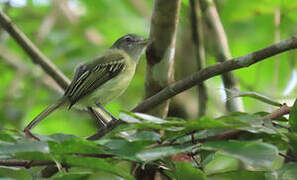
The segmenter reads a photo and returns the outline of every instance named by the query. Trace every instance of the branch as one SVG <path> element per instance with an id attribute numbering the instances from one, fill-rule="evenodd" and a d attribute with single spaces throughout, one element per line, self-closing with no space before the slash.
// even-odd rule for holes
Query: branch
<path id="1" fill-rule="evenodd" d="M 165 88 L 161 91 L 153 96 L 145 100 L 131 111 L 138 112 L 145 112 L 166 100 L 186 90 L 191 88 L 196 85 L 206 80 L 218 75 L 234 70 L 247 67 L 251 65 L 261 61 L 267 58 L 284 52 L 290 50 L 297 48 L 297 37 L 293 36 L 293 37 L 275 44 L 263 49 L 250 53 L 246 55 L 242 56 L 217 64 L 210 66 L 192 74 L 187 77 L 172 84 Z"/>
<path id="2" fill-rule="evenodd" d="M 38 64 L 44 69 L 46 73 L 54 79 L 57 84 L 65 90 L 70 82 L 70 81 L 43 53 L 28 39 L 24 33 L 20 30 L 13 24 L 8 16 L 2 11 L 0 11 L 0 23 L 2 27 L 6 30 L 23 49 L 31 58 L 34 63 Z"/>
<path id="3" fill-rule="evenodd" d="M 280 108 L 265 116 L 263 117 L 267 119 L 275 120 L 284 115 L 289 114 L 292 107 L 287 106 L 287 104 L 283 104 Z"/>
<path id="4" fill-rule="evenodd" d="M 7 166 L 18 167 L 22 167 L 29 168 L 35 166 L 42 166 L 51 165 L 55 165 L 55 162 L 49 161 L 38 161 L 22 160 L 5 160 L 1 159 L 0 162 L 0 166 Z"/>
<path id="5" fill-rule="evenodd" d="M 12 166 L 17 167 L 15 166 L 29 168 L 35 166 L 43 166 L 52 165 L 56 165 L 56 162 L 52 161 L 45 161 L 29 160 L 25 160 L 7 159 L 0 159 L 0 166 Z M 103 154 L 90 154 L 78 153 L 74 153 L 72 154 L 68 154 L 70 155 L 84 157 L 102 158 L 109 158 L 114 156 L 115 155 Z M 69 167 L 68 165 L 64 164 L 63 163 L 63 167 Z"/>

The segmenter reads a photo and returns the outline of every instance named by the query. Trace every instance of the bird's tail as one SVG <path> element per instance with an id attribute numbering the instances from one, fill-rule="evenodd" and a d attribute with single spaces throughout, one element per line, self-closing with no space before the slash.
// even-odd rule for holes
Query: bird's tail
<path id="1" fill-rule="evenodd" d="M 65 97 L 63 97 L 58 100 L 58 101 L 53 104 L 52 104 L 49 106 L 38 115 L 26 126 L 25 130 L 29 130 L 35 126 L 46 117 L 61 106 L 66 103 L 67 98 Z"/>

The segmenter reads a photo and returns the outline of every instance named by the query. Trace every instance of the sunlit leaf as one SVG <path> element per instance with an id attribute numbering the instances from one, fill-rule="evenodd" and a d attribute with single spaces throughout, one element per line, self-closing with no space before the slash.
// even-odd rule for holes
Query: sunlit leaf
<path id="1" fill-rule="evenodd" d="M 211 159 L 205 161 L 210 161 L 205 165 L 204 170 L 207 175 L 214 174 L 224 173 L 227 172 L 239 170 L 241 166 L 241 164 L 239 160 L 237 158 L 220 154 L 221 153 L 215 153 L 215 155 L 210 157 Z"/>
<path id="2" fill-rule="evenodd" d="M 0 139 L 1 141 L 16 142 L 16 140 L 12 135 L 2 132 L 0 132 Z"/>
<path id="3" fill-rule="evenodd" d="M 270 177 L 270 179 L 288 180 L 293 180 L 297 179 L 297 163 L 291 163 L 293 162 L 286 164 L 280 169 L 276 171 L 271 172 L 268 177 Z"/>
<path id="4" fill-rule="evenodd" d="M 194 150 L 194 149 L 198 147 L 197 145 L 179 145 L 175 146 L 168 146 L 153 148 L 147 149 L 137 153 L 136 156 L 138 158 L 143 161 L 147 162 L 148 161 L 152 161 L 158 159 L 162 159 L 160 158 L 166 157 L 177 154 L 181 153 L 190 152 Z"/>
<path id="5" fill-rule="evenodd" d="M 236 171 L 224 173 L 213 175 L 207 178 L 209 180 L 231 180 L 235 179 L 246 180 L 252 180 L 250 179 L 257 180 L 261 180 L 266 179 L 265 172 L 259 171 L 245 171 L 241 170 L 243 171 Z"/>
<path id="6" fill-rule="evenodd" d="M 68 164 L 71 165 L 72 165 L 84 167 L 100 169 L 100 170 L 113 173 L 130 180 L 134 179 L 132 175 L 118 167 L 115 167 L 110 163 L 103 159 L 98 158 L 86 157 L 82 157 L 78 156 L 78 157 L 69 156 L 65 156 L 64 162 Z"/>
<path id="7" fill-rule="evenodd" d="M 47 143 L 39 141 L 28 139 L 30 140 L 24 140 L 20 142 L 14 143 L 1 143 L 0 146 L 0 154 L 10 154 L 22 152 L 36 152 L 49 153 L 49 148 L 47 144 Z"/>
<path id="8" fill-rule="evenodd" d="M 8 179 L 31 179 L 31 176 L 29 172 L 23 168 L 7 167 L 0 167 L 0 176 L 2 180 L 2 177 L 6 177 Z"/>
<path id="9" fill-rule="evenodd" d="M 196 168 L 194 168 L 192 164 L 188 162 L 176 162 L 175 165 L 175 170 L 174 174 L 177 180 L 193 180 L 191 179 L 200 180 L 206 180 L 206 176 L 200 169 Z"/>
<path id="10" fill-rule="evenodd" d="M 65 153 L 63 154 L 70 153 L 85 153 L 89 154 L 94 153 L 103 154 L 107 153 L 103 150 L 103 148 L 99 146 L 95 143 L 81 138 L 69 138 L 71 139 L 67 139 L 59 143 L 60 142 L 49 141 L 48 143 L 50 148 L 50 152 L 55 154 L 56 153 Z"/>
<path id="11" fill-rule="evenodd" d="M 153 131 L 124 131 L 126 132 L 119 133 L 117 136 L 121 137 L 127 140 L 128 141 L 132 142 L 133 141 L 154 141 L 152 142 L 160 141 L 160 134 Z"/>
<path id="12" fill-rule="evenodd" d="M 224 142 L 222 141 L 219 141 L 215 142 L 207 142 L 203 144 L 201 148 L 206 150 L 217 151 L 225 155 L 226 155 L 240 159 L 240 160 L 249 165 L 256 167 L 263 167 L 268 168 L 272 166 L 274 162 L 278 155 L 278 149 L 274 146 L 273 145 L 257 141 L 228 141 Z"/>

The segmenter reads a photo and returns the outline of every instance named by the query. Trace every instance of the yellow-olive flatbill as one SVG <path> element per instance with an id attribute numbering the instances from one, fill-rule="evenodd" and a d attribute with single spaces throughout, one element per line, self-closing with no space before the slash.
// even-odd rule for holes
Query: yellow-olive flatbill
<path id="1" fill-rule="evenodd" d="M 134 34 L 129 34 L 120 38 L 101 56 L 91 61 L 81 65 L 76 70 L 73 79 L 71 83 L 65 92 L 63 97 L 62 97 L 53 104 L 49 106 L 31 121 L 24 130 L 27 137 L 31 137 L 37 139 L 30 131 L 30 129 L 37 125 L 42 120 L 55 110 L 61 107 L 67 107 L 70 109 L 73 105 L 78 104 L 88 107 L 96 105 L 106 112 L 103 106 L 122 95 L 127 88 L 134 75 L 137 63 L 145 49 L 151 42 L 151 40 L 143 38 Z M 112 116 L 113 120 L 116 119 Z"/>

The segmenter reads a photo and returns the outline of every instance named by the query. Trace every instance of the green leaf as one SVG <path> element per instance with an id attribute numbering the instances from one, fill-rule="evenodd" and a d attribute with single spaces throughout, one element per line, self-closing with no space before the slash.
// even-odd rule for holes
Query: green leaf
<path id="1" fill-rule="evenodd" d="M 81 139 L 80 137 L 72 135 L 66 134 L 56 133 L 58 134 L 53 134 L 49 136 L 45 136 L 48 138 L 45 140 L 49 141 L 53 141 L 61 143 L 62 142 L 69 139 L 79 138 Z"/>
<path id="2" fill-rule="evenodd" d="M 153 131 L 126 131 L 122 133 L 119 133 L 117 136 L 121 137 L 125 139 L 130 142 L 137 141 L 151 141 L 153 142 L 160 141 L 160 134 Z"/>
<path id="3" fill-rule="evenodd" d="M 116 167 L 112 164 L 103 159 L 88 157 L 84 157 L 76 156 L 78 157 L 69 156 L 65 156 L 64 159 L 64 163 L 71 165 L 83 167 L 100 169 L 100 170 L 112 173 L 125 178 L 128 179 L 132 180 L 134 179 L 133 176 L 128 173 L 124 170 L 118 167 Z"/>
<path id="4" fill-rule="evenodd" d="M 219 141 L 215 142 L 207 142 L 202 145 L 201 149 L 207 150 L 218 151 L 223 154 L 226 155 L 237 158 L 244 162 L 245 163 L 254 167 L 259 167 L 268 168 L 272 166 L 278 155 L 278 149 L 274 146 L 273 145 L 257 141 L 230 141 L 226 142 Z"/>
<path id="5" fill-rule="evenodd" d="M 192 179 L 199 180 L 206 180 L 206 176 L 200 169 L 194 168 L 192 164 L 188 162 L 176 162 L 175 165 L 175 170 L 174 174 L 177 180 L 194 180 Z"/>
<path id="6" fill-rule="evenodd" d="M 297 154 L 297 133 L 287 133 L 286 135 L 289 139 L 289 143 L 290 147 L 294 154 Z"/>
<path id="7" fill-rule="evenodd" d="M 184 132 L 166 132 L 166 135 L 165 133 L 164 138 L 166 138 L 170 141 L 174 139 L 175 141 L 173 142 L 178 143 L 183 143 L 192 141 L 192 135 L 186 135 L 186 137 Z M 209 137 L 214 136 L 218 134 L 222 133 L 226 131 L 225 129 L 207 129 L 199 131 L 198 132 L 194 134 L 194 139 L 203 139 Z M 163 135 L 162 138 L 163 140 Z M 172 137 L 173 139 L 170 138 Z"/>
<path id="8" fill-rule="evenodd" d="M 235 118 L 243 122 L 249 123 L 249 125 L 248 126 L 239 128 L 239 129 L 247 131 L 254 133 L 260 133 L 262 132 L 270 134 L 277 134 L 278 132 L 276 128 L 274 127 L 273 126 L 270 119 L 269 120 L 263 119 L 264 118 L 257 114 L 235 113 L 235 114 Z"/>
<path id="9" fill-rule="evenodd" d="M 137 153 L 145 149 L 146 147 L 147 146 L 152 144 L 150 143 L 149 143 L 141 141 L 130 142 L 120 139 L 105 139 L 107 140 L 102 140 L 98 141 L 100 144 L 105 146 L 109 148 L 108 151 L 110 153 L 116 155 L 121 158 L 136 161 L 140 161 L 140 160 L 137 156 L 136 158 L 136 153 Z"/>
<path id="10" fill-rule="evenodd" d="M 239 170 L 241 166 L 241 161 L 236 158 L 229 156 L 224 155 L 220 153 L 216 153 L 213 155 L 209 155 L 206 159 L 206 160 L 204 161 L 209 162 L 205 165 L 204 170 L 207 175 L 214 174 L 222 173 Z M 207 159 L 210 158 L 212 159 Z"/>
<path id="11" fill-rule="evenodd" d="M 265 172 L 259 171 L 233 171 L 235 172 L 230 172 L 219 174 L 213 175 L 208 177 L 207 180 L 238 180 L 236 179 L 241 180 L 262 180 L 266 179 L 265 176 Z"/>
<path id="12" fill-rule="evenodd" d="M 190 152 L 192 151 L 198 147 L 197 145 L 178 145 L 176 146 L 169 146 L 159 147 L 155 148 L 147 149 L 136 154 L 137 157 L 141 160 L 145 162 L 152 161 L 159 159 L 177 154 L 183 153 Z"/>
<path id="13" fill-rule="evenodd" d="M 114 174 L 109 173 L 105 172 L 104 172 L 100 171 L 102 172 L 97 172 L 92 175 L 88 180 L 124 180 L 123 178 Z"/>
<path id="14" fill-rule="evenodd" d="M 106 150 L 105 152 L 102 147 L 98 146 L 95 142 L 84 140 L 86 139 L 78 138 L 70 138 L 65 140 L 64 140 L 59 143 L 53 141 L 49 141 L 48 143 L 50 148 L 50 152 L 54 154 L 59 153 L 84 153 L 89 154 L 93 153 L 102 154 L 106 154 Z"/>
<path id="15" fill-rule="evenodd" d="M 53 156 L 52 155 L 48 153 L 38 152 L 18 152 L 13 155 L 14 158 L 26 160 L 32 160 L 47 161 L 51 161 L 53 160 Z"/>
<path id="16" fill-rule="evenodd" d="M 286 180 L 296 180 L 297 178 L 297 163 L 288 163 L 286 164 L 280 169 L 276 171 L 271 172 L 269 175 L 271 178 L 269 179 Z"/>
<path id="17" fill-rule="evenodd" d="M 127 112 L 125 113 L 123 112 L 119 114 L 119 119 L 121 119 L 121 120 L 126 122 L 129 123 L 140 123 L 141 122 L 138 118 L 131 116 L 134 115 Z"/>
<path id="18" fill-rule="evenodd" d="M 192 121 L 188 121 L 184 126 L 185 126 L 187 131 L 199 130 L 208 129 L 214 129 L 227 128 L 231 128 L 236 126 L 230 125 L 222 121 L 218 121 L 218 120 L 206 117 L 201 117 L 196 120 Z M 237 125 L 236 127 L 238 127 Z"/>
<path id="19" fill-rule="evenodd" d="M 112 133 L 117 133 L 122 131 L 139 130 L 153 129 L 156 130 L 165 130 L 166 128 L 166 127 L 159 124 L 149 123 L 143 122 L 145 123 L 140 123 L 124 125 L 119 125 L 121 126 L 112 131 Z"/>
<path id="20" fill-rule="evenodd" d="M 116 155 L 124 159 L 127 159 L 140 162 L 144 162 L 153 161 L 165 157 L 181 153 L 189 152 L 191 151 L 197 147 L 197 145 L 188 145 L 168 146 L 152 148 L 146 148 L 152 143 L 145 143 L 144 141 L 140 141 L 130 142 L 122 140 L 117 139 L 119 140 L 113 139 L 115 140 L 103 140 L 99 141 L 99 143 L 109 148 L 108 152 Z"/>
<path id="21" fill-rule="evenodd" d="M 16 179 L 31 179 L 31 176 L 28 171 L 23 168 L 9 167 L 0 167 L 0 179 L 4 179 L 3 180 L 7 178 L 8 179 L 7 180 L 11 178 Z M 2 178 L 2 177 L 6 177 L 6 178 Z"/>
<path id="22" fill-rule="evenodd" d="M 157 124 L 169 123 L 169 121 L 153 116 L 147 114 L 139 113 L 135 113 L 136 117 L 137 117 L 143 121 L 148 122 L 154 123 Z"/>
<path id="23" fill-rule="evenodd" d="M 89 179 L 89 178 L 91 175 L 91 173 L 66 173 L 68 174 L 64 174 L 58 177 L 52 178 L 54 180 L 76 180 Z"/>
<path id="24" fill-rule="evenodd" d="M 129 123 L 129 122 L 136 123 L 144 123 L 142 122 L 158 124 L 169 123 L 169 121 L 153 116 L 147 114 L 139 113 L 128 112 L 124 112 L 120 114 L 120 119 L 121 119 Z"/>
<path id="25" fill-rule="evenodd" d="M 0 132 L 0 141 L 1 141 L 16 142 L 15 138 L 11 135 L 3 132 Z"/>
<path id="26" fill-rule="evenodd" d="M 39 141 L 29 139 L 25 139 L 21 141 L 16 143 L 3 143 L 3 141 L 0 145 L 0 154 L 10 154 L 22 152 L 36 152 L 49 153 L 49 148 L 47 143 Z"/>
<path id="27" fill-rule="evenodd" d="M 233 113 L 227 116 L 222 116 L 216 119 L 205 117 L 198 118 L 197 120 L 192 121 L 188 121 L 185 125 L 187 130 L 190 131 L 194 130 L 213 129 L 227 129 L 225 128 L 232 129 L 243 129 L 247 130 L 247 128 L 252 128 L 253 131 L 255 128 L 259 128 L 258 129 L 263 127 L 263 123 L 261 117 L 258 115 L 249 114 L 245 113 L 240 113 L 236 112 L 238 113 Z"/>
<path id="28" fill-rule="evenodd" d="M 297 132 L 297 99 L 296 99 L 292 108 L 291 109 L 289 117 L 289 123 L 293 132 Z"/>

